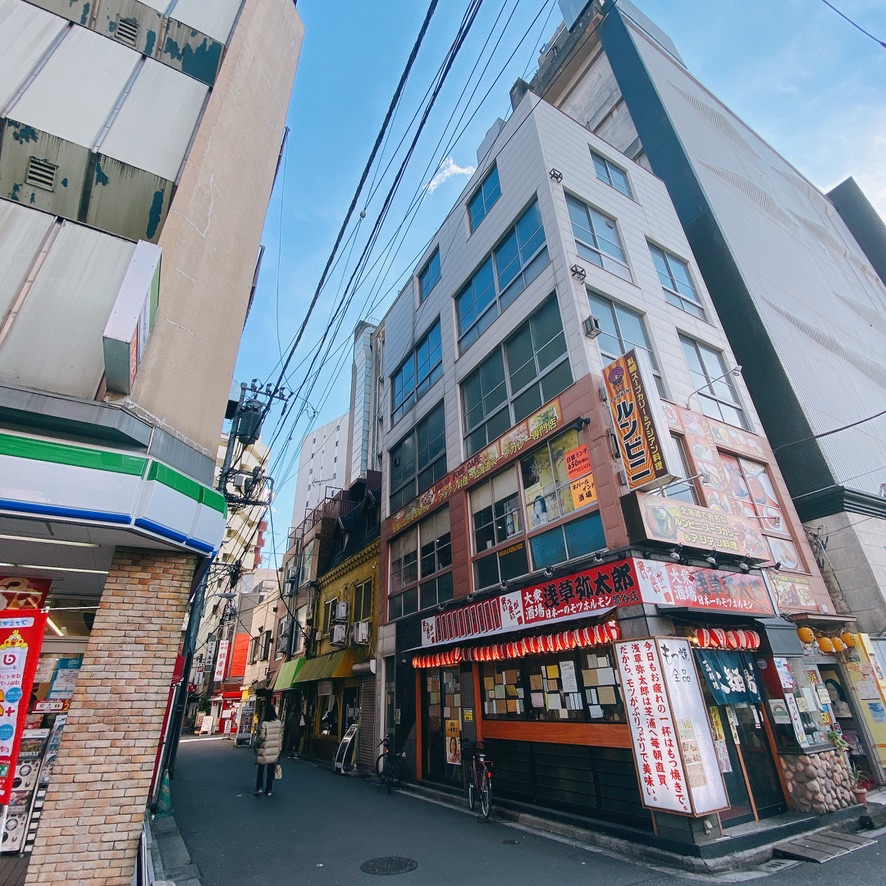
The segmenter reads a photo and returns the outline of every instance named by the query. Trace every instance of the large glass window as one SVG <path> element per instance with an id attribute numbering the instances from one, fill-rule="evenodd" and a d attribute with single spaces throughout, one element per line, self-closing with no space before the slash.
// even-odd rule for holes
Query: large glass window
<path id="1" fill-rule="evenodd" d="M 442 375 L 442 352 L 440 323 L 439 319 L 431 328 L 394 374 L 391 381 L 392 413 L 392 420 L 396 421 L 406 413 L 430 388 Z"/>
<path id="2" fill-rule="evenodd" d="M 368 579 L 355 585 L 353 613 L 353 620 L 356 622 L 371 620 L 373 615 L 372 608 L 372 580 Z"/>
<path id="3" fill-rule="evenodd" d="M 700 504 L 695 479 L 689 479 L 691 475 L 683 437 L 672 434 L 673 447 L 679 458 L 680 464 L 680 478 L 664 488 L 663 493 L 666 497 L 683 501 L 695 505 Z"/>
<path id="4" fill-rule="evenodd" d="M 530 415 L 572 383 L 565 338 L 556 297 L 552 296 L 540 309 L 523 323 L 506 342 L 491 353 L 462 383 L 462 393 L 466 455 L 470 456 L 504 433 L 507 429 Z"/>
<path id="5" fill-rule="evenodd" d="M 539 273 L 549 259 L 538 201 L 534 201 L 506 234 L 499 245 L 483 263 L 457 295 L 456 300 L 460 349 L 465 350 L 487 329 L 503 309 L 509 305 Z"/>
<path id="6" fill-rule="evenodd" d="M 441 270 L 439 249 L 436 249 L 418 275 L 420 300 L 424 301 L 437 283 L 441 278 Z"/>
<path id="7" fill-rule="evenodd" d="M 390 546 L 391 570 L 389 612 L 389 618 L 397 618 L 435 606 L 453 598 L 451 540 L 449 507 L 446 506 L 391 541 Z"/>
<path id="8" fill-rule="evenodd" d="M 692 282 L 687 263 L 673 255 L 649 243 L 650 250 L 667 302 L 701 319 L 705 319 L 704 308 Z"/>
<path id="9" fill-rule="evenodd" d="M 390 451 L 390 511 L 398 510 L 446 474 L 445 427 L 445 417 L 442 401 L 397 444 Z"/>
<path id="10" fill-rule="evenodd" d="M 598 266 L 613 273 L 626 280 L 632 279 L 615 220 L 571 196 L 567 195 L 567 203 L 578 255 Z"/>
<path id="11" fill-rule="evenodd" d="M 690 338 L 680 336 L 680 340 L 703 413 L 710 418 L 716 419 L 748 430 L 748 425 L 728 367 L 721 352 Z"/>
<path id="12" fill-rule="evenodd" d="M 468 211 L 471 231 L 474 231 L 498 199 L 501 193 L 497 166 L 493 166 L 477 190 L 468 203 Z"/>
<path id="13" fill-rule="evenodd" d="M 620 168 L 612 163 L 601 155 L 591 150 L 591 155 L 594 163 L 596 174 L 598 179 L 608 184 L 628 197 L 632 197 L 632 195 L 626 173 Z"/>
<path id="14" fill-rule="evenodd" d="M 593 316 L 598 320 L 602 331 L 597 340 L 604 363 L 613 361 L 631 349 L 637 348 L 645 351 L 649 357 L 659 394 L 664 397 L 664 386 L 654 353 L 646 332 L 642 315 L 595 292 L 588 291 L 589 302 Z"/>
<path id="15" fill-rule="evenodd" d="M 475 588 L 488 587 L 537 569 L 562 562 L 606 547 L 599 513 L 593 512 L 573 516 L 574 512 L 590 509 L 598 501 L 587 448 L 577 430 L 572 428 L 520 459 L 519 466 L 509 467 L 471 492 L 471 508 L 473 527 Z"/>

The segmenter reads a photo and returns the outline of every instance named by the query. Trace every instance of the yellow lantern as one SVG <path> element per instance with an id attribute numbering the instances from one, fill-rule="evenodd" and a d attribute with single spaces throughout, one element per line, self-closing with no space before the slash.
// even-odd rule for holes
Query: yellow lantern
<path id="1" fill-rule="evenodd" d="M 836 652 L 843 652 L 847 648 L 846 645 L 840 637 L 833 637 L 832 642 L 833 646 Z"/>
<path id="2" fill-rule="evenodd" d="M 817 644 L 820 650 L 825 653 L 833 653 L 835 650 L 832 640 L 828 637 L 822 636 L 817 639 Z"/>
<path id="3" fill-rule="evenodd" d="M 846 630 L 841 636 L 842 641 L 847 647 L 854 648 L 857 642 L 856 635 Z"/>
<path id="4" fill-rule="evenodd" d="M 797 631 L 798 636 L 801 641 L 806 644 L 812 644 L 815 638 L 813 630 L 808 627 L 800 627 Z"/>

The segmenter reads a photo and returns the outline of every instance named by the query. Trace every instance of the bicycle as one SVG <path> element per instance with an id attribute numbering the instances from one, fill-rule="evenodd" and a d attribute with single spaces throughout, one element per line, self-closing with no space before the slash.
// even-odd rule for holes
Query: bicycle
<path id="1" fill-rule="evenodd" d="M 468 774 L 468 797 L 470 810 L 474 811 L 478 797 L 480 808 L 480 815 L 488 821 L 491 815 L 492 797 L 492 762 L 486 759 L 482 742 L 478 742 L 469 748 L 471 755 L 471 764 Z"/>
<path id="2" fill-rule="evenodd" d="M 375 770 L 381 785 L 386 786 L 389 794 L 393 787 L 399 787 L 401 782 L 401 771 L 400 762 L 393 750 L 393 733 L 387 733 L 377 745 L 384 748 L 375 763 Z"/>

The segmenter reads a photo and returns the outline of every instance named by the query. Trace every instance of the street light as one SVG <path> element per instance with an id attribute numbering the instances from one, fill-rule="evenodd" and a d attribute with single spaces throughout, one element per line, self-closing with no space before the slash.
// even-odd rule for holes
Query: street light
<path id="1" fill-rule="evenodd" d="M 700 387 L 692 391 L 687 398 L 685 408 L 689 409 L 689 402 L 694 395 L 710 388 L 712 393 L 713 393 L 712 385 L 718 381 L 726 378 L 731 375 L 738 376 L 742 373 L 742 366 L 738 364 L 726 372 L 719 376 L 710 380 Z"/>

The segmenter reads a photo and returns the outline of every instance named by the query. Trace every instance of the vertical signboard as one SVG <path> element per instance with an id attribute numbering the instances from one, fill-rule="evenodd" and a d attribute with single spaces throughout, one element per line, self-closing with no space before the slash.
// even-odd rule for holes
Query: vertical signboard
<path id="1" fill-rule="evenodd" d="M 216 682 L 224 680 L 228 657 L 229 647 L 229 640 L 223 638 L 219 643 L 215 669 L 213 678 Z"/>
<path id="2" fill-rule="evenodd" d="M 681 814 L 698 816 L 729 807 L 729 803 L 718 764 L 716 751 L 706 717 L 704 702 L 688 641 L 681 638 L 648 638 L 615 643 L 616 654 L 625 697 L 643 803 L 647 808 Z"/>
<path id="3" fill-rule="evenodd" d="M 621 456 L 623 460 L 629 490 L 651 489 L 670 484 L 679 475 L 674 473 L 678 464 L 659 396 L 654 386 L 653 375 L 648 356 L 641 350 L 633 349 L 604 367 L 603 372 L 605 387 Z"/>
<path id="4" fill-rule="evenodd" d="M 29 614 L 0 618 L 0 778 L 0 805 L 9 805 L 18 752 L 27 715 L 34 676 L 43 639 L 47 612 L 34 611 Z"/>

